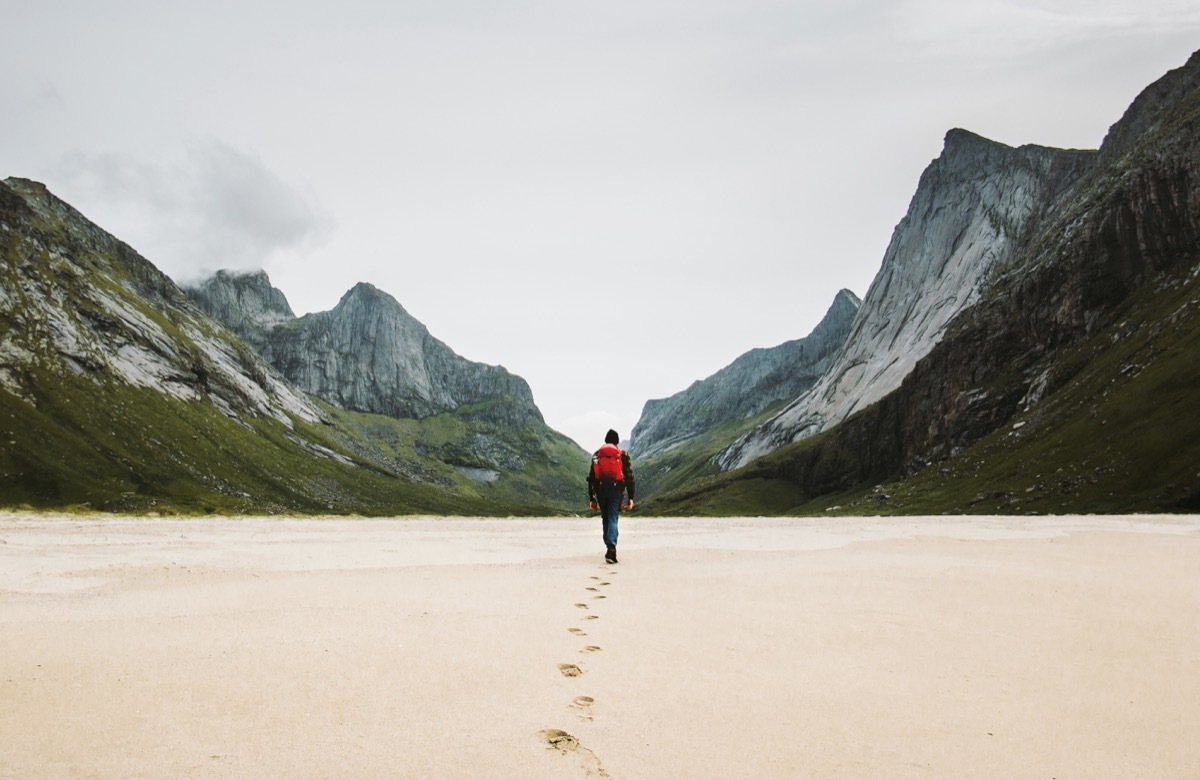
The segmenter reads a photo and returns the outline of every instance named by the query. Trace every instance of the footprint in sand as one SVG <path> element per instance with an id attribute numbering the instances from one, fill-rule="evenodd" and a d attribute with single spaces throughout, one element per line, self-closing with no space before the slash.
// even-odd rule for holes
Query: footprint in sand
<path id="1" fill-rule="evenodd" d="M 589 749 L 580 744 L 578 738 L 560 729 L 545 729 L 538 732 L 537 736 L 545 746 L 547 750 L 555 751 L 563 756 L 575 756 L 580 763 L 587 777 L 597 777 L 603 780 L 609 780 L 611 777 L 604 768 L 598 757 Z"/>
<path id="2" fill-rule="evenodd" d="M 602 649 L 600 646 L 590 645 L 582 649 L 581 652 L 596 652 Z"/>
<path id="3" fill-rule="evenodd" d="M 606 597 L 605 595 L 601 594 L 593 597 L 593 599 L 605 599 Z"/>
<path id="4" fill-rule="evenodd" d="M 551 750 L 552 748 L 564 753 L 579 749 L 579 740 L 572 735 L 564 731 L 557 729 L 545 729 L 537 733 Z"/>
<path id="5" fill-rule="evenodd" d="M 577 710 L 577 717 L 583 721 L 592 721 L 593 719 L 591 708 L 594 703 L 594 699 L 589 696 L 576 696 L 572 701 L 570 708 Z"/>
<path id="6" fill-rule="evenodd" d="M 599 619 L 599 615 L 589 615 L 584 617 L 585 620 L 592 620 Z"/>
<path id="7" fill-rule="evenodd" d="M 577 603 L 573 606 L 584 609 L 588 609 L 588 605 L 584 603 Z"/>
<path id="8" fill-rule="evenodd" d="M 597 592 L 599 588 L 591 587 L 587 587 L 586 590 L 592 592 Z"/>
<path id="9" fill-rule="evenodd" d="M 576 664 L 559 664 L 558 667 L 561 674 L 567 677 L 573 677 L 582 676 L 583 672 Z"/>
<path id="10" fill-rule="evenodd" d="M 576 627 L 568 628 L 568 631 L 579 636 L 586 636 L 586 633 L 581 629 Z"/>

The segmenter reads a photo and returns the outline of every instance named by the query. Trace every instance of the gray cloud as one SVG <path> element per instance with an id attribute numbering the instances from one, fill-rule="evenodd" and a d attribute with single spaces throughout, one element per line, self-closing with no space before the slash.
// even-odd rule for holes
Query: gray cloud
<path id="1" fill-rule="evenodd" d="M 181 164 L 159 165 L 145 162 L 129 154 L 90 154 L 77 152 L 64 156 L 56 166 L 55 177 L 71 189 L 74 202 L 106 228 L 109 222 L 140 238 L 137 249 L 180 282 L 220 269 L 256 269 L 286 261 L 287 257 L 319 243 L 327 233 L 329 220 L 314 202 L 277 176 L 258 158 L 214 140 L 191 145 Z"/>

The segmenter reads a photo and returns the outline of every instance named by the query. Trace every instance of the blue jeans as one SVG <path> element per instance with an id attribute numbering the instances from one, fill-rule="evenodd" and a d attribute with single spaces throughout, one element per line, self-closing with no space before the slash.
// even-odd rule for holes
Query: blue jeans
<path id="1" fill-rule="evenodd" d="M 598 492 L 597 499 L 602 520 L 603 538 L 606 547 L 616 547 L 618 534 L 618 519 L 623 497 L 623 489 L 619 487 L 611 487 L 603 485 Z"/>

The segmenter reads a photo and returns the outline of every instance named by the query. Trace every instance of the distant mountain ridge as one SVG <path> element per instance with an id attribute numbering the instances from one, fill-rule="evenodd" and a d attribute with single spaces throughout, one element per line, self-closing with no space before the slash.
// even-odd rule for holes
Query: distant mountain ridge
<path id="1" fill-rule="evenodd" d="M 1012 148 L 957 128 L 947 133 L 943 152 L 924 171 L 906 214 L 895 229 L 879 271 L 863 301 L 859 316 L 842 350 L 821 379 L 774 418 L 742 438 L 719 456 L 719 464 L 727 469 L 743 465 L 782 446 L 823 431 L 891 393 L 943 337 L 951 320 L 980 299 L 995 270 L 1005 271 L 1020 258 L 1022 244 L 1054 201 L 1093 168 L 1097 153 L 1030 146 Z"/>
<path id="2" fill-rule="evenodd" d="M 692 481 L 650 507 L 667 513 L 820 512 L 1064 512 L 1195 511 L 1200 505 L 1200 419 L 1192 412 L 1200 398 L 1200 56 L 1199 51 L 1139 94 L 1096 152 L 1006 147 L 956 130 L 947 135 L 946 150 L 928 169 L 893 239 L 842 355 L 814 388 L 718 455 L 726 473 Z"/>
<path id="3" fill-rule="evenodd" d="M 750 350 L 711 376 L 668 398 L 647 401 L 631 436 L 631 452 L 638 457 L 654 457 L 684 444 L 724 422 L 752 418 L 778 401 L 790 400 L 808 388 L 823 374 L 845 340 L 862 303 L 853 292 L 843 289 L 835 297 L 824 317 L 807 337 L 790 341 L 772 348 Z"/>
<path id="4" fill-rule="evenodd" d="M 184 401 L 206 398 L 230 416 L 245 410 L 270 416 L 290 426 L 293 415 L 313 422 L 321 413 L 303 394 L 298 393 L 254 352 L 222 339 L 206 316 L 162 273 L 128 246 L 97 227 L 39 183 L 11 177 L 0 184 L 0 202 L 8 254 L 0 303 L 9 320 L 0 343 L 2 386 L 20 396 L 32 399 L 26 369 L 30 365 L 52 366 L 60 361 L 72 374 L 100 381 L 116 378 L 132 385 L 153 388 Z M 57 233 L 24 229 L 27 224 L 55 225 Z"/>
<path id="5" fill-rule="evenodd" d="M 649 402 L 634 436 L 642 510 L 672 514 L 1200 511 L 1200 262 L 1200 56 L 1199 52 L 1140 93 L 1095 152 L 1006 146 L 958 129 L 947 133 L 944 151 L 926 170 L 857 314 L 847 317 L 848 296 L 836 298 L 821 338 L 755 351 L 673 397 Z M 523 380 L 498 367 L 467 362 L 431 336 L 391 296 L 366 284 L 354 287 L 332 311 L 297 318 L 265 274 L 218 274 L 201 307 L 145 259 L 36 183 L 13 178 L 0 185 L 0 506 L 100 508 L 117 511 L 502 514 L 569 511 L 578 504 L 580 447 L 545 427 Z"/>
<path id="6" fill-rule="evenodd" d="M 212 317 L 223 324 L 261 354 L 265 352 L 268 342 L 267 334 L 275 327 L 295 320 L 296 316 L 282 291 L 273 287 L 265 271 L 239 272 L 220 270 L 201 282 L 182 285 L 184 292 Z"/>
<path id="7" fill-rule="evenodd" d="M 500 368 L 470 363 L 433 338 L 389 296 L 365 284 L 354 288 L 333 312 L 298 319 L 264 274 L 225 278 L 209 288 L 205 305 L 221 312 L 228 327 L 212 317 L 147 260 L 35 182 L 11 177 L 0 184 L 0 404 L 0 506 L 73 507 L 128 512 L 274 512 L 387 514 L 553 514 L 577 505 L 583 449 L 544 424 L 524 381 Z M 329 402 L 272 366 L 266 355 L 288 358 L 280 363 L 333 399 Z"/>
<path id="8" fill-rule="evenodd" d="M 516 425 L 544 422 L 525 380 L 500 367 L 465 360 L 436 338 L 392 296 L 364 282 L 352 287 L 332 310 L 295 318 L 282 292 L 272 286 L 265 272 L 240 274 L 224 271 L 184 289 L 199 305 L 253 346 L 294 385 L 343 408 L 402 418 L 420 418 L 479 405 L 473 413 L 482 419 Z"/>

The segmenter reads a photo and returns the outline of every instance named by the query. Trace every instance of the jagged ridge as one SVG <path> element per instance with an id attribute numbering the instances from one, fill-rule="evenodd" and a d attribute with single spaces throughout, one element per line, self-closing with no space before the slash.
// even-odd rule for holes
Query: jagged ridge
<path id="1" fill-rule="evenodd" d="M 1004 271 L 1019 261 L 1021 248 L 1047 208 L 1095 165 L 1096 152 L 1058 150 L 1035 146 L 1013 148 L 958 129 L 947 132 L 943 153 L 925 169 L 906 214 L 895 229 L 880 269 L 865 298 L 856 321 L 841 353 L 820 380 L 773 419 L 741 438 L 720 455 L 717 461 L 725 470 L 743 465 L 778 448 L 828 429 L 895 390 L 918 362 L 942 339 L 951 320 L 978 300 L 996 271 Z"/>
<path id="2" fill-rule="evenodd" d="M 27 367 L 35 364 L 103 382 L 118 380 L 135 386 L 155 388 L 185 401 L 207 400 L 229 415 L 266 414 L 289 426 L 293 415 L 314 422 L 320 412 L 252 351 L 223 339 L 215 326 L 165 275 L 123 242 L 118 241 L 36 182 L 9 177 L 0 187 L 0 210 L 6 250 L 5 282 L 0 292 L 0 313 L 7 322 L 0 340 L 0 385 L 18 395 L 32 400 Z"/>
<path id="3" fill-rule="evenodd" d="M 1195 507 L 1200 499 L 1200 431 L 1190 410 L 1196 402 L 1198 320 L 1200 271 L 1200 69 L 1200 52 L 1144 91 L 1109 133 L 1091 170 L 1045 205 L 1046 210 L 1018 240 L 1012 263 L 996 268 L 978 303 L 962 311 L 896 390 L 821 434 L 754 461 L 742 469 L 678 493 L 668 501 L 694 512 L 696 502 L 721 502 L 720 495 L 744 497 L 750 484 L 757 493 L 772 492 L 776 511 L 793 511 L 820 496 L 876 487 L 874 511 L 886 511 L 890 500 L 882 483 L 920 475 L 928 500 L 923 504 L 906 503 L 899 511 L 1011 511 L 1020 506 L 1051 508 L 1055 511 L 1169 511 Z M 999 430 L 1020 415 L 1006 436 Z M 901 493 L 911 480 L 892 485 Z M 931 477 L 929 466 L 946 463 Z M 757 511 L 741 502 L 736 511 Z"/>
<path id="4" fill-rule="evenodd" d="M 0 503 L 51 508 L 76 505 L 114 511 L 412 513 L 512 514 L 557 511 L 578 503 L 578 464 L 587 459 L 580 447 L 540 424 L 505 426 L 482 418 L 511 419 L 517 403 L 505 395 L 422 420 L 404 420 L 341 410 L 296 388 L 234 333 L 206 314 L 153 265 L 34 182 L 10 178 L 0 185 L 0 249 L 5 257 L 0 286 Z M 287 321 L 291 311 L 282 298 L 244 290 L 228 302 L 246 307 L 242 331 Z M 365 288 L 356 293 L 381 299 L 376 309 L 399 305 Z M 248 285 L 270 293 L 265 277 Z"/>
<path id="5" fill-rule="evenodd" d="M 526 381 L 501 367 L 469 361 L 432 336 L 394 297 L 364 282 L 350 289 L 332 310 L 295 318 L 282 292 L 272 286 L 264 271 L 246 275 L 222 272 L 187 290 L 209 313 L 254 346 L 293 384 L 342 408 L 413 419 L 466 409 L 475 417 L 500 424 L 519 425 L 544 423 Z"/>
<path id="6" fill-rule="evenodd" d="M 753 418 L 778 401 L 792 399 L 809 387 L 822 375 L 844 342 L 861 304 L 857 296 L 849 290 L 841 290 L 820 322 L 807 337 L 790 341 L 772 348 L 751 350 L 711 376 L 668 398 L 647 401 L 632 434 L 631 450 L 637 457 L 653 457 L 685 444 L 724 422 Z"/>

